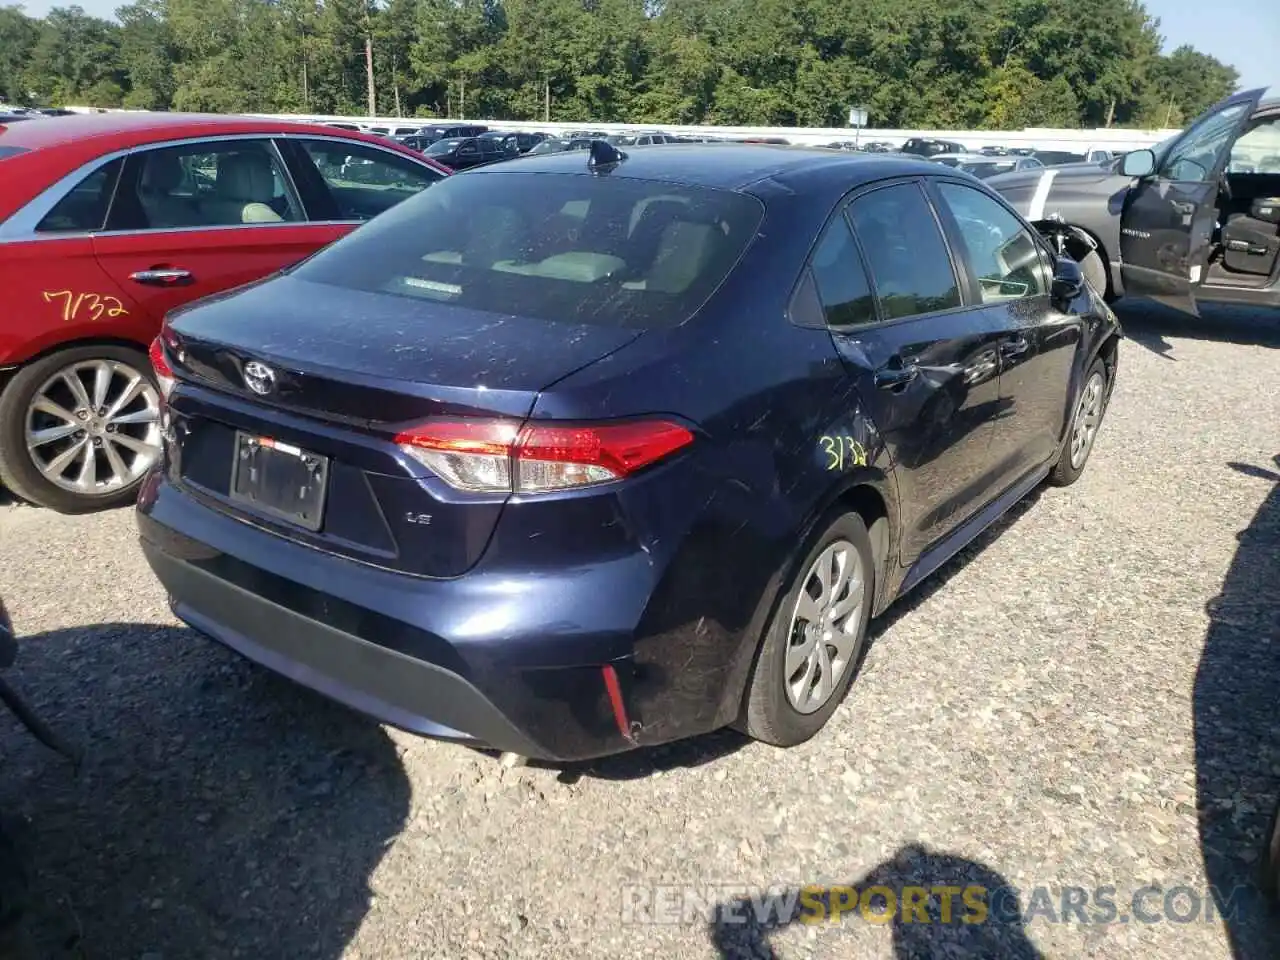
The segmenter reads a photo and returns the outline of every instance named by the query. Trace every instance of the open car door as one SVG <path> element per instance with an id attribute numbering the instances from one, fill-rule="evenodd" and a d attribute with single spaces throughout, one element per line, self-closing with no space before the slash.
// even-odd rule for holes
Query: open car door
<path id="1" fill-rule="evenodd" d="M 1232 148 L 1257 108 L 1266 88 L 1261 88 L 1232 95 L 1209 109 L 1159 153 L 1143 149 L 1126 155 L 1121 166 L 1122 172 L 1138 178 L 1125 198 L 1121 216 L 1120 248 L 1125 293 L 1152 298 L 1184 312 L 1198 315 L 1194 294 L 1204 279 L 1217 225 L 1219 193 Z"/>

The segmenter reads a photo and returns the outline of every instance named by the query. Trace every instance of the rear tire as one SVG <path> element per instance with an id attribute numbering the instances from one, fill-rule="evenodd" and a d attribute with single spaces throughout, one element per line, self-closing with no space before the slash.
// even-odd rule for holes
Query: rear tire
<path id="1" fill-rule="evenodd" d="M 0 485 L 26 500 L 62 513 L 85 513 L 133 503 L 148 467 L 159 458 L 159 393 L 148 358 L 141 350 L 113 345 L 89 345 L 60 350 L 33 361 L 11 378 L 0 394 Z M 92 467 L 86 469 L 90 448 L 94 450 Z"/>
<path id="2" fill-rule="evenodd" d="M 852 512 L 832 515 L 819 528 L 773 614 L 756 657 L 739 727 L 752 738 L 778 746 L 795 746 L 813 737 L 829 720 L 846 695 L 861 664 L 877 581 L 871 541 L 862 516 Z"/>
<path id="3" fill-rule="evenodd" d="M 1107 371 L 1104 361 L 1099 356 L 1091 365 L 1083 378 L 1080 390 L 1073 402 L 1070 426 L 1059 458 L 1048 478 L 1050 484 L 1061 487 L 1069 486 L 1078 480 L 1087 465 L 1105 414 L 1108 398 Z"/>

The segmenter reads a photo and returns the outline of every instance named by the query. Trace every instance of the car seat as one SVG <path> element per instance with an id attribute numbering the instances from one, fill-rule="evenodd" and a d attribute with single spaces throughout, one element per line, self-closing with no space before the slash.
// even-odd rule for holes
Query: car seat
<path id="1" fill-rule="evenodd" d="M 209 212 L 213 223 L 224 224 L 277 222 L 285 219 L 270 206 L 275 193 L 275 175 L 270 159 L 265 153 L 255 151 L 222 155 L 218 161 L 214 198 L 203 205 Z"/>
<path id="2" fill-rule="evenodd" d="M 192 197 L 174 196 L 173 192 L 181 186 L 186 178 L 186 173 L 179 156 L 169 151 L 162 150 L 146 154 L 138 189 L 138 199 L 148 225 L 153 228 L 174 228 L 200 225 L 202 220 L 197 203 Z"/>

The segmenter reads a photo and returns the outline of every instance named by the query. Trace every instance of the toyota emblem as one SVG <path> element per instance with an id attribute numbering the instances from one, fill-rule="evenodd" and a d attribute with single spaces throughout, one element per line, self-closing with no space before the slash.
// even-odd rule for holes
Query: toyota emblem
<path id="1" fill-rule="evenodd" d="M 257 361 L 250 361 L 243 366 L 243 376 L 246 386 L 254 393 L 265 396 L 274 390 L 276 382 L 276 374 L 269 366 Z"/>

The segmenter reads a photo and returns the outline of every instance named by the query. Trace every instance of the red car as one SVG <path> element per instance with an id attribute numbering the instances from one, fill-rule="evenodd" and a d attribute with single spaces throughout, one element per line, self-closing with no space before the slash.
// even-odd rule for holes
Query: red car
<path id="1" fill-rule="evenodd" d="M 129 502 L 159 452 L 159 397 L 146 351 L 167 311 L 198 298 L 254 281 L 302 259 L 370 218 L 448 175 L 448 169 L 389 140 L 319 125 L 234 117 L 151 113 L 111 113 L 53 118 L 0 126 L 0 450 L 0 485 L 30 501 L 64 512 L 82 512 Z"/>

